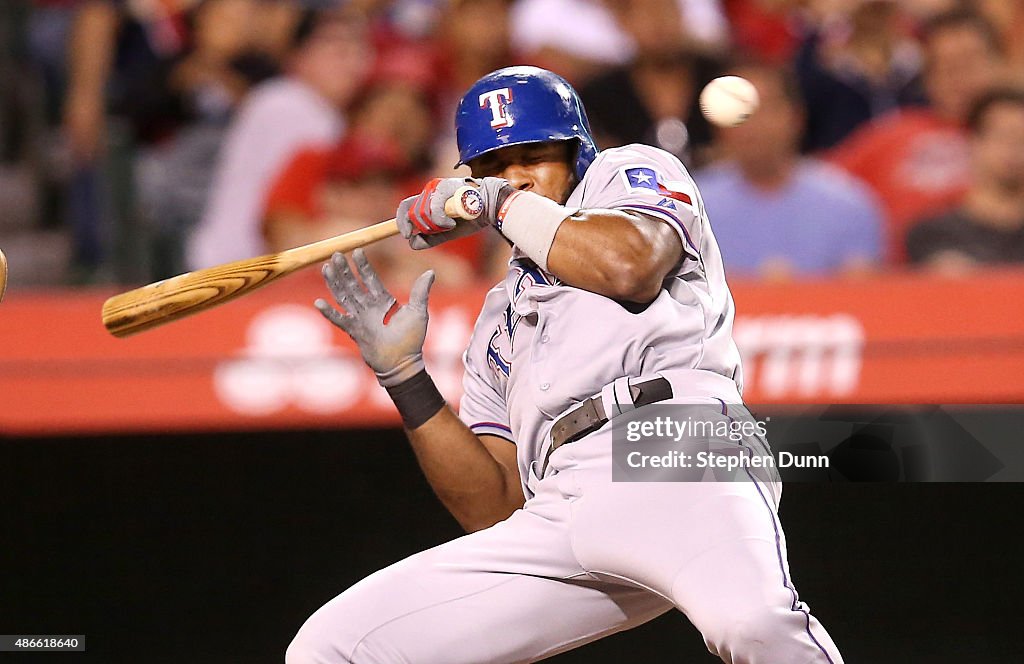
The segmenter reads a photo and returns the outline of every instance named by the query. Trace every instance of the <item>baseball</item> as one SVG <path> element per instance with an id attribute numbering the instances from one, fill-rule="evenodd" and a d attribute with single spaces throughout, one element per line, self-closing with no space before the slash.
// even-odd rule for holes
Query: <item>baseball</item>
<path id="1" fill-rule="evenodd" d="M 750 81 L 738 76 L 725 76 L 714 79 L 704 87 L 699 98 L 700 109 L 705 117 L 712 123 L 721 127 L 734 127 L 744 123 L 758 107 L 759 97 L 756 88 Z"/>

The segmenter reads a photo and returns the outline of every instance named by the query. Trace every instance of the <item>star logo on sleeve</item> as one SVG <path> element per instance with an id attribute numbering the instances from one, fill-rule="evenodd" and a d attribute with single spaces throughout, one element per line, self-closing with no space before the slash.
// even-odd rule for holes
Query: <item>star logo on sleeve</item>
<path id="1" fill-rule="evenodd" d="M 692 205 L 692 198 L 684 191 L 689 188 L 684 182 L 663 181 L 653 168 L 644 166 L 626 167 L 621 172 L 627 185 L 627 190 L 631 193 L 645 193 L 649 191 L 659 196 L 660 200 L 658 205 L 671 209 L 677 209 L 672 201 L 681 202 L 687 205 Z"/>
<path id="2" fill-rule="evenodd" d="M 657 176 L 654 170 L 650 168 L 640 167 L 626 169 L 625 173 L 628 181 L 632 187 L 637 187 L 650 189 L 657 192 Z"/>

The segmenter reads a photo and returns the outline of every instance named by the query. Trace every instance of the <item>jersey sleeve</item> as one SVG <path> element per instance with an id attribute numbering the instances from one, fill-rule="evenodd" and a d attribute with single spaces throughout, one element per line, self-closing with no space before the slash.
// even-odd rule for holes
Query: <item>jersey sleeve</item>
<path id="1" fill-rule="evenodd" d="M 496 320 L 491 316 L 487 315 L 490 310 L 497 308 L 498 303 L 491 302 L 494 298 L 489 297 L 484 306 L 468 347 L 463 357 L 464 366 L 463 393 L 459 408 L 459 418 L 477 435 L 494 435 L 515 442 L 510 425 L 508 411 L 504 395 L 504 388 L 492 370 L 488 361 L 488 354 L 490 350 L 490 328 L 487 323 Z"/>
<path id="2" fill-rule="evenodd" d="M 699 262 L 703 230 L 701 219 L 704 215 L 702 202 L 694 182 L 680 161 L 665 151 L 645 145 L 630 145 L 602 151 L 588 170 L 582 184 L 582 197 L 578 204 L 583 209 L 599 208 L 627 210 L 657 218 L 669 224 L 680 238 L 685 254 Z"/>

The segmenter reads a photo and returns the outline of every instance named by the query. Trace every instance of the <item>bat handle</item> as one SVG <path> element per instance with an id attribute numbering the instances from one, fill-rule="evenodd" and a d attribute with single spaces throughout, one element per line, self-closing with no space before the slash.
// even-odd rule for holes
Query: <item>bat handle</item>
<path id="1" fill-rule="evenodd" d="M 446 214 L 453 219 L 475 220 L 482 214 L 484 206 L 483 196 L 475 186 L 465 185 L 456 190 L 454 194 L 445 203 L 444 209 Z"/>
<path id="2" fill-rule="evenodd" d="M 8 266 L 6 257 L 2 251 L 0 251 L 0 301 L 2 301 L 6 288 L 8 276 Z"/>

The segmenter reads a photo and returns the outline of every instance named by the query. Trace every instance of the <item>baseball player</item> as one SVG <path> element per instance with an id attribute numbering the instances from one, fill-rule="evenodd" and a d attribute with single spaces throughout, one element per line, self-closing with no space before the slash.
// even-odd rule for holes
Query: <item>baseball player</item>
<path id="1" fill-rule="evenodd" d="M 324 268 L 325 279 L 341 311 L 318 299 L 320 312 L 353 338 L 397 406 L 420 466 L 440 499 L 470 534 L 408 558 L 370 576 L 331 600 L 306 621 L 287 650 L 287 664 L 489 664 L 537 661 L 649 620 L 675 606 L 701 631 L 709 651 L 731 664 L 841 663 L 842 659 L 827 632 L 798 597 L 788 570 L 785 540 L 776 512 L 781 490 L 775 476 L 768 481 L 612 482 L 612 429 L 616 417 L 650 404 L 714 404 L 723 411 L 742 409 L 740 357 L 731 337 L 734 309 L 720 257 L 699 193 L 682 164 L 666 152 L 639 144 L 597 152 L 580 100 L 565 80 L 543 69 L 514 66 L 479 79 L 461 100 L 456 121 L 461 162 L 471 167 L 482 213 L 474 222 L 446 217 L 444 205 L 466 179 L 436 179 L 398 208 L 398 224 L 415 249 L 426 248 L 490 226 L 514 247 L 507 278 L 488 292 L 465 357 L 464 395 L 457 416 L 437 391 L 422 360 L 431 272 L 414 282 L 408 304 L 398 307 L 360 251 L 354 254 L 354 269 L 338 254 Z"/>

